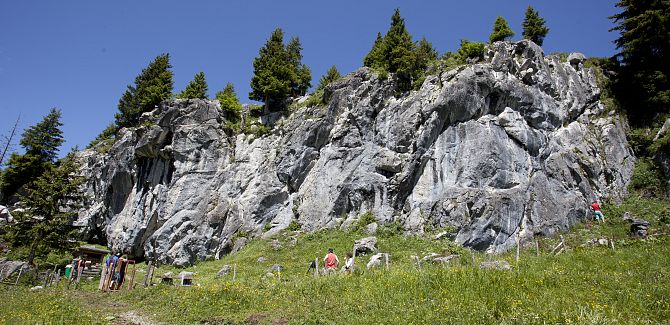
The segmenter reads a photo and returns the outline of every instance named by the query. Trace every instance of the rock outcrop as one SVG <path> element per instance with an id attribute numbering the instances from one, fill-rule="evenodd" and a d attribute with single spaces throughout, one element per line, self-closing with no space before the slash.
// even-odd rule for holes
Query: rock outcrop
<path id="1" fill-rule="evenodd" d="M 625 123 L 616 115 L 607 113 L 599 100 L 600 93 L 593 70 L 583 67 L 584 55 L 571 55 L 568 63 L 555 56 L 545 57 L 541 49 L 530 41 L 514 43 L 498 42 L 489 47 L 484 61 L 428 76 L 420 89 L 398 96 L 393 78 L 383 79 L 368 69 L 362 68 L 326 87 L 327 106 L 300 108 L 277 121 L 270 135 L 260 137 L 244 134 L 229 136 L 224 131 L 224 115 L 217 101 L 183 100 L 169 101 L 142 117 L 143 126 L 119 131 L 118 140 L 105 155 L 90 149 L 81 153 L 91 200 L 78 221 L 88 236 L 106 240 L 111 249 L 137 256 L 154 256 L 164 262 L 181 265 L 231 252 L 236 238 L 275 234 L 296 220 L 305 232 L 351 224 L 362 212 L 373 211 L 378 223 L 399 221 L 407 232 L 421 233 L 426 225 L 456 229 L 455 242 L 483 251 L 502 252 L 512 247 L 518 234 L 522 240 L 537 234 L 551 235 L 588 216 L 588 203 L 595 197 L 617 201 L 624 196 L 635 159 L 624 135 Z"/>

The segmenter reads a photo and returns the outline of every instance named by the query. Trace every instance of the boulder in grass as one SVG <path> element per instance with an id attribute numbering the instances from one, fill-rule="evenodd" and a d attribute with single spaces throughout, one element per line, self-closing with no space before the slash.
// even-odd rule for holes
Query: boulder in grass
<path id="1" fill-rule="evenodd" d="M 370 258 L 370 259 L 366 266 L 368 270 L 369 269 L 370 269 L 381 266 L 385 263 L 385 256 L 389 254 L 386 253 L 378 253 L 374 255 Z"/>
<path id="2" fill-rule="evenodd" d="M 217 276 L 221 277 L 226 275 L 232 271 L 233 269 L 234 268 L 230 265 L 225 265 L 217 272 Z"/>
<path id="3" fill-rule="evenodd" d="M 512 271 L 512 268 L 510 264 L 506 261 L 502 260 L 497 260 L 499 261 L 488 261 L 480 263 L 479 268 L 482 269 L 490 269 L 506 271 Z"/>
<path id="4" fill-rule="evenodd" d="M 268 259 L 262 256 L 260 257 L 258 257 L 257 262 L 260 263 L 265 263 L 267 260 Z"/>
<path id="5" fill-rule="evenodd" d="M 278 264 L 273 264 L 268 270 L 268 272 L 279 272 L 283 271 L 284 267 L 282 265 Z"/>
<path id="6" fill-rule="evenodd" d="M 363 238 L 355 241 L 354 245 L 354 249 L 356 253 L 356 255 L 366 255 L 373 252 L 377 251 L 377 249 L 376 245 L 377 241 L 376 237 L 372 236 L 370 237 Z"/>
<path id="7" fill-rule="evenodd" d="M 432 262 L 438 264 L 444 264 L 448 263 L 453 259 L 461 257 L 459 256 L 461 255 L 453 254 L 452 255 L 435 257 L 435 258 L 432 259 Z"/>

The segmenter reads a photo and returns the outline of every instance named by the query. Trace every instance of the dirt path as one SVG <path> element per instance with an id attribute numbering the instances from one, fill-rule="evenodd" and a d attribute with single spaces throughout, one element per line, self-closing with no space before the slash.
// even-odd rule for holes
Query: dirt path
<path id="1" fill-rule="evenodd" d="M 101 315 L 101 320 L 109 321 L 112 324 L 154 325 L 159 323 L 155 322 L 145 315 L 135 310 L 132 310 L 130 305 L 124 302 L 114 298 L 114 293 L 98 293 L 79 291 L 76 296 L 80 299 L 82 305 L 92 310 Z"/>

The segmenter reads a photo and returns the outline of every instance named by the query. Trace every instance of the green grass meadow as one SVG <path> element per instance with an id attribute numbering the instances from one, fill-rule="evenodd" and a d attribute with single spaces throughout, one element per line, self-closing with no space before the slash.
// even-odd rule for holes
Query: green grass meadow
<path id="1" fill-rule="evenodd" d="M 85 283 L 79 289 L 49 288 L 31 293 L 27 286 L 0 286 L 0 323 L 5 324 L 96 323 L 125 323 L 122 313 L 131 311 L 156 323 L 179 324 L 285 324 L 537 324 L 643 324 L 670 323 L 670 239 L 665 214 L 667 203 L 633 197 L 620 206 L 605 207 L 608 223 L 583 222 L 564 235 L 567 249 L 557 256 L 549 254 L 559 238 L 538 238 L 540 253 L 538 257 L 534 243 L 524 246 L 517 264 L 514 251 L 498 256 L 472 252 L 447 240 L 434 240 L 432 235 L 408 237 L 401 235 L 394 226 L 386 226 L 378 237 L 378 251 L 390 253 L 389 269 L 364 270 L 370 256 L 357 257 L 356 262 L 359 272 L 315 277 L 313 272 L 307 273 L 309 262 L 315 258 L 322 259 L 328 247 L 333 247 L 343 263 L 345 253 L 351 250 L 354 240 L 366 237 L 363 233 L 334 230 L 313 233 L 287 232 L 275 237 L 281 244 L 280 248 L 272 248 L 271 239 L 255 239 L 240 251 L 216 261 L 205 261 L 185 269 L 162 266 L 155 273 L 190 271 L 196 272 L 194 287 L 160 285 L 115 293 L 97 292 L 97 281 Z M 621 219 L 621 211 L 634 208 L 652 224 L 651 235 L 643 240 L 628 236 L 628 223 Z M 414 264 L 411 255 L 422 257 L 432 252 L 442 254 L 458 254 L 462 256 L 444 265 Z M 513 271 L 484 270 L 477 267 L 481 261 L 504 259 L 511 264 Z M 236 280 L 230 274 L 217 278 L 217 271 L 225 264 L 236 266 Z M 584 245 L 588 240 L 601 238 L 614 239 L 615 245 Z M 274 263 L 284 266 L 280 280 L 278 272 L 267 274 Z M 135 281 L 141 283 L 144 272 L 138 272 Z M 267 258 L 262 264 L 257 261 L 260 256 Z"/>

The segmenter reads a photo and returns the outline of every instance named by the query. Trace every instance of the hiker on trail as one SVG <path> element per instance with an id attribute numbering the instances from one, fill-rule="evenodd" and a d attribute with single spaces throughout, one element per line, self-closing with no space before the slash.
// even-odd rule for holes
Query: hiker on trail
<path id="1" fill-rule="evenodd" d="M 120 274 L 119 269 L 120 271 L 119 263 L 119 259 L 121 255 L 121 254 L 117 252 L 112 258 L 111 261 L 110 265 L 112 272 L 113 270 L 112 277 L 112 281 L 110 281 L 109 289 L 115 290 L 118 286 L 119 278 Z"/>
<path id="2" fill-rule="evenodd" d="M 353 271 L 354 261 L 353 256 L 351 252 L 347 252 L 346 255 L 346 260 L 345 265 L 342 270 L 344 273 L 351 274 Z"/>
<path id="3" fill-rule="evenodd" d="M 602 212 L 601 213 L 601 208 L 599 204 L 595 201 L 594 200 L 590 207 L 594 214 L 596 221 L 600 221 L 604 222 L 604 216 Z"/>
<path id="4" fill-rule="evenodd" d="M 325 264 L 324 271 L 325 273 L 329 273 L 333 271 L 336 271 L 339 264 L 339 260 L 337 256 L 333 253 L 333 249 L 329 247 L 328 252 L 328 253 L 324 258 L 324 266 Z"/>
<path id="5" fill-rule="evenodd" d="M 126 268 L 128 263 L 127 255 L 123 255 L 119 260 L 119 278 L 118 282 L 117 289 L 122 287 L 125 277 Z"/>

